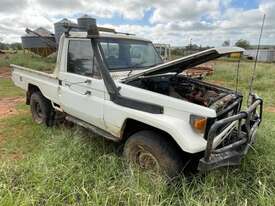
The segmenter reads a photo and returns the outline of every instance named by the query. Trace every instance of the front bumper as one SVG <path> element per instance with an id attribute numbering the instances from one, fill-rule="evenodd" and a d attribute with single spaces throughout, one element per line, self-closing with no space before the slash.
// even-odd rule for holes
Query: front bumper
<path id="1" fill-rule="evenodd" d="M 237 114 L 215 122 L 211 127 L 208 133 L 207 140 L 207 144 L 205 152 L 204 157 L 199 160 L 198 170 L 202 171 L 206 171 L 214 169 L 219 167 L 228 166 L 239 165 L 243 157 L 247 152 L 250 146 L 255 140 L 255 136 L 257 129 L 261 122 L 262 118 L 263 100 L 255 94 L 251 94 L 252 103 L 246 111 L 242 111 Z M 238 122 L 237 126 L 231 133 L 224 141 L 225 145 L 221 147 L 213 148 L 213 144 L 214 140 L 217 135 L 217 131 L 223 126 L 233 122 Z M 257 113 L 257 109 L 259 109 L 259 114 Z"/>

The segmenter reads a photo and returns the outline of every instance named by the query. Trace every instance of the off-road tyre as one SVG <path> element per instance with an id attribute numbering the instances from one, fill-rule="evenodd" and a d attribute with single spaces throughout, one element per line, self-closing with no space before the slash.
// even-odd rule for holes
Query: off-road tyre
<path id="1" fill-rule="evenodd" d="M 48 126 L 51 126 L 50 122 L 51 122 L 53 110 L 49 100 L 44 97 L 41 93 L 42 92 L 36 92 L 32 94 L 30 100 L 30 106 L 33 120 L 38 124 L 44 124 Z"/>
<path id="2" fill-rule="evenodd" d="M 180 153 L 178 147 L 173 142 L 169 141 L 168 136 L 158 132 L 154 131 L 144 130 L 145 131 L 140 131 L 130 136 L 127 140 L 124 146 L 124 156 L 128 162 L 138 165 L 141 168 L 147 170 L 152 170 L 158 173 L 166 175 L 168 177 L 172 178 L 178 175 L 181 171 L 183 165 L 180 157 Z"/>

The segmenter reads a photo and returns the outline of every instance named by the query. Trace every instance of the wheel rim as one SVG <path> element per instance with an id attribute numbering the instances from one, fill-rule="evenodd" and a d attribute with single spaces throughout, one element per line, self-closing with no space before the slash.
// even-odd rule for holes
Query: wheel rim
<path id="1" fill-rule="evenodd" d="M 141 147 L 139 147 L 137 152 L 136 155 L 136 162 L 142 169 L 149 170 L 160 171 L 160 167 L 159 163 L 157 159 L 153 154 Z"/>
<path id="2" fill-rule="evenodd" d="M 35 105 L 35 109 L 37 117 L 40 119 L 42 119 L 43 115 L 43 112 L 41 108 L 39 103 L 37 102 Z"/>
<path id="3" fill-rule="evenodd" d="M 33 100 L 32 108 L 33 120 L 34 118 L 35 122 L 39 123 L 39 124 L 43 122 L 43 120 L 44 116 L 43 111 L 40 104 L 38 103 L 40 102 L 34 101 Z"/>

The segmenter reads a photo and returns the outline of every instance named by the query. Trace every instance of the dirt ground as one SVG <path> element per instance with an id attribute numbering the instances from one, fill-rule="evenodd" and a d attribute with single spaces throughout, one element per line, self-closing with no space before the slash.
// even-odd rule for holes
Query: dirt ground
<path id="1" fill-rule="evenodd" d="M 0 133 L 0 146 L 1 144 L 4 140 L 4 138 L 1 132 Z M 4 126 L 0 125 L 0 129 Z"/>
<path id="2" fill-rule="evenodd" d="M 11 115 L 17 114 L 18 112 L 16 108 L 16 105 L 25 101 L 25 98 L 23 97 L 9 97 L 5 98 L 0 98 L 0 119 L 4 118 Z"/>
<path id="3" fill-rule="evenodd" d="M 265 111 L 273 113 L 275 113 L 275 106 L 269 106 L 265 108 Z"/>
<path id="4" fill-rule="evenodd" d="M 1 120 L 1 119 L 12 115 L 18 114 L 19 111 L 16 109 L 16 105 L 25 101 L 25 98 L 23 97 L 7 97 L 5 98 L 0 98 L 0 122 Z M 18 160 L 23 159 L 23 153 L 19 149 L 8 153 L 5 152 L 5 148 L 2 148 L 1 146 L 4 145 L 6 138 L 3 133 L 0 132 L 0 154 L 0 159 L 13 160 Z M 0 125 L 0 128 L 4 126 L 2 125 Z"/>
<path id="5" fill-rule="evenodd" d="M 9 67 L 1 67 L 0 70 L 0 78 L 9 79 L 11 76 L 11 71 Z"/>
<path id="6" fill-rule="evenodd" d="M 4 118 L 8 116 L 13 115 L 18 113 L 15 107 L 16 107 L 17 104 L 20 103 L 24 102 L 24 98 L 22 97 L 11 97 L 1 98 L 0 96 L 0 119 Z M 0 70 L 0 81 L 1 79 L 1 78 L 8 79 L 11 77 L 11 71 L 9 67 L 1 67 Z"/>
<path id="7" fill-rule="evenodd" d="M 221 86 L 222 86 L 226 83 L 224 81 L 220 80 L 210 80 L 210 83 L 215 84 Z"/>

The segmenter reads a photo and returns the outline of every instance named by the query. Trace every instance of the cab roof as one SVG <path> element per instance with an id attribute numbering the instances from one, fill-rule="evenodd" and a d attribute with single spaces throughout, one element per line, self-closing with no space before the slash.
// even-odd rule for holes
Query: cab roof
<path id="1" fill-rule="evenodd" d="M 147 42 L 151 42 L 150 40 L 138 37 L 134 35 L 130 34 L 117 33 L 103 32 L 99 32 L 99 37 L 106 38 L 116 38 L 130 40 L 134 40 Z M 77 38 L 87 38 L 88 36 L 87 32 L 82 32 L 76 31 L 78 32 L 72 32 L 72 31 L 68 34 L 70 34 L 70 37 Z"/>

